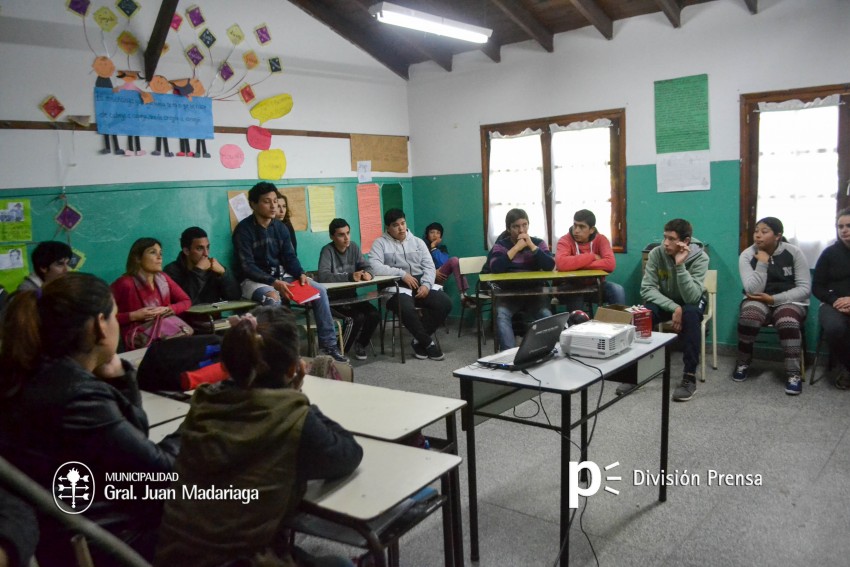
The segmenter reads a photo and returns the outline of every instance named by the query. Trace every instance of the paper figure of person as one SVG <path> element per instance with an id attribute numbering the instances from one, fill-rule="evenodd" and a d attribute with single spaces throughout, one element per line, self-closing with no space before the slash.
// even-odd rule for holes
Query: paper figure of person
<path id="1" fill-rule="evenodd" d="M 164 76 L 160 75 L 156 75 L 149 81 L 149 87 L 154 94 L 169 94 L 172 89 L 170 84 Z M 169 151 L 168 140 L 166 137 L 156 137 L 156 150 L 150 153 L 155 156 L 161 155 L 164 149 L 164 157 L 173 157 L 174 153 Z"/>
<path id="2" fill-rule="evenodd" d="M 111 77 L 115 70 L 114 63 L 107 56 L 97 56 L 93 62 L 92 67 L 97 76 L 95 83 L 95 88 L 104 88 L 113 89 Z M 120 148 L 116 135 L 103 134 L 104 142 L 104 148 L 99 152 L 102 154 L 108 154 L 111 152 L 117 155 L 123 155 L 126 153 Z"/>
<path id="3" fill-rule="evenodd" d="M 126 91 L 134 91 L 139 93 L 141 98 L 144 103 L 150 102 L 152 99 L 150 93 L 143 92 L 134 82 L 142 78 L 139 72 L 132 70 L 123 70 L 118 72 L 117 77 L 123 81 L 120 86 L 113 88 L 113 92 Z M 125 156 L 141 156 L 146 154 L 140 147 L 140 141 L 139 136 L 128 136 L 128 149 Z"/>

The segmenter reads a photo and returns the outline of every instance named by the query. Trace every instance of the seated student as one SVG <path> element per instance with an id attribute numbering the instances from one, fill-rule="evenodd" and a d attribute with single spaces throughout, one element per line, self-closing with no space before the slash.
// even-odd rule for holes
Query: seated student
<path id="1" fill-rule="evenodd" d="M 444 354 L 431 336 L 444 322 L 452 307 L 451 300 L 441 291 L 432 289 L 436 279 L 434 264 L 426 244 L 407 229 L 405 214 L 401 209 L 389 209 L 384 216 L 386 230 L 381 237 L 373 242 L 370 252 L 370 261 L 374 275 L 388 275 L 402 277 L 398 285 L 412 290 L 411 295 L 401 293 L 389 299 L 387 306 L 394 310 L 400 305 L 402 323 L 414 337 L 411 342 L 416 358 L 421 359 L 444 360 Z M 419 307 L 423 312 L 421 319 L 416 311 Z"/>
<path id="2" fill-rule="evenodd" d="M 475 300 L 471 297 L 465 296 L 469 286 L 467 279 L 460 272 L 459 259 L 448 254 L 447 248 L 442 242 L 444 231 L 443 226 L 437 222 L 427 225 L 424 233 L 423 240 L 428 247 L 436 269 L 435 282 L 440 285 L 444 285 L 450 275 L 453 275 L 457 285 L 461 301 L 468 307 L 475 306 Z"/>
<path id="3" fill-rule="evenodd" d="M 506 228 L 488 254 L 486 268 L 492 273 L 543 271 L 552 271 L 555 266 L 555 261 L 545 241 L 529 235 L 529 221 L 527 213 L 523 210 L 514 208 L 507 212 L 505 222 Z M 549 295 L 532 295 L 521 297 L 509 297 L 499 298 L 496 310 L 496 332 L 501 351 L 516 347 L 516 340 L 511 320 L 516 313 L 530 314 L 534 320 L 551 315 L 549 307 L 551 301 Z M 527 290 L 541 290 L 542 284 L 538 281 L 498 282 L 501 289 L 514 291 Z"/>
<path id="4" fill-rule="evenodd" d="M 190 227 L 183 231 L 180 239 L 181 251 L 173 262 L 165 266 L 164 270 L 186 293 L 191 299 L 192 304 L 211 303 L 227 300 L 235 300 L 241 298 L 241 289 L 232 274 L 217 260 L 210 256 L 210 243 L 206 232 L 198 227 Z"/>
<path id="5" fill-rule="evenodd" d="M 329 225 L 329 232 L 332 242 L 324 246 L 320 251 L 318 269 L 318 280 L 323 283 L 368 281 L 372 279 L 372 268 L 357 244 L 350 239 L 350 227 L 345 219 L 334 218 Z M 366 348 L 374 331 L 380 323 L 380 313 L 371 303 L 363 302 L 345 306 L 336 307 L 335 310 L 351 321 L 351 328 L 345 344 L 346 353 L 353 346 L 356 359 L 363 360 L 367 359 Z M 331 293 L 331 297 L 355 297 L 356 291 L 352 289 Z"/>
<path id="6" fill-rule="evenodd" d="M 72 255 L 72 249 L 67 244 L 56 241 L 46 241 L 38 244 L 32 253 L 31 258 L 33 266 L 33 272 L 26 277 L 18 287 L 18 291 L 39 289 L 46 283 L 67 273 Z"/>
<path id="7" fill-rule="evenodd" d="M 850 310 L 850 208 L 845 208 L 838 212 L 836 221 L 837 233 L 837 241 L 823 251 L 816 264 L 813 280 L 813 293 L 822 303 L 819 310 L 819 321 L 831 352 L 838 360 L 841 366 L 841 373 L 836 380 L 835 384 L 838 389 L 847 389 L 850 385 Z"/>
<path id="8" fill-rule="evenodd" d="M 285 194 L 284 194 L 279 191 L 275 191 L 278 198 L 278 206 L 276 218 L 285 225 L 289 232 L 293 250 L 297 254 L 297 235 L 291 220 L 291 211 L 288 205 L 288 199 Z"/>
<path id="9" fill-rule="evenodd" d="M 765 217 L 757 222 L 754 234 L 754 244 L 742 252 L 739 258 L 739 270 L 745 296 L 741 304 L 738 325 L 738 358 L 732 378 L 737 382 L 746 380 L 753 353 L 753 346 L 760 329 L 766 324 L 773 323 L 777 330 L 784 355 L 787 379 L 785 393 L 791 395 L 799 395 L 802 390 L 800 358 L 802 353 L 801 342 L 801 326 L 805 321 L 810 292 L 810 277 L 808 264 L 800 249 L 788 243 L 782 235 L 783 226 L 780 220 L 774 217 Z"/>
<path id="10" fill-rule="evenodd" d="M 650 252 L 641 284 L 641 297 L 646 307 L 651 310 L 653 327 L 664 321 L 672 321 L 674 333 L 678 333 L 683 344 L 684 373 L 681 383 L 674 391 L 672 399 L 676 401 L 689 401 L 695 393 L 696 387 L 695 371 L 699 362 L 701 343 L 701 324 L 706 305 L 704 281 L 709 262 L 702 243 L 692 236 L 693 230 L 692 225 L 684 219 L 673 219 L 665 224 L 662 245 L 655 248 Z M 618 395 L 634 388 L 632 384 L 622 384 L 617 389 Z"/>
<path id="11" fill-rule="evenodd" d="M 157 239 L 144 237 L 135 241 L 130 250 L 126 264 L 126 272 L 112 283 L 111 287 L 118 309 L 118 320 L 121 326 L 121 333 L 125 340 L 135 327 L 160 316 L 179 315 L 191 307 L 191 300 L 181 288 L 162 269 L 162 245 Z"/>
<path id="12" fill-rule="evenodd" d="M 267 305 L 280 305 L 282 296 L 288 300 L 292 299 L 290 287 L 296 279 L 303 285 L 307 284 L 308 279 L 292 247 L 290 233 L 284 224 L 276 219 L 279 211 L 276 186 L 267 182 L 259 182 L 248 191 L 248 198 L 253 214 L 240 221 L 232 236 L 237 265 L 237 280 L 241 282 L 242 297 Z M 348 358 L 340 352 L 326 290 L 323 285 L 310 281 L 321 296 L 308 304 L 313 308 L 321 351 L 339 362 L 348 362 Z"/>
<path id="13" fill-rule="evenodd" d="M 351 474 L 359 465 L 363 451 L 351 434 L 326 416 L 301 392 L 306 368 L 298 353 L 298 333 L 293 316 L 286 307 L 272 306 L 255 308 L 253 314 L 231 317 L 232 326 L 222 343 L 222 362 L 231 377 L 223 383 L 199 386 L 193 397 L 191 410 L 181 428 L 182 446 L 176 467 L 179 477 L 179 487 L 231 487 L 249 495 L 254 491 L 255 499 L 171 499 L 166 504 L 155 562 L 157 566 L 191 565 L 197 567 L 229 565 L 320 565 L 324 563 L 291 546 L 280 523 L 295 510 L 304 492 L 307 480 L 336 478 Z"/>
<path id="14" fill-rule="evenodd" d="M 180 442 L 175 434 L 156 444 L 148 439 L 148 421 L 142 406 L 134 369 L 115 355 L 120 336 L 117 307 L 107 284 L 91 274 L 71 273 L 45 285 L 41 292 L 29 291 L 19 292 L 7 308 L 0 354 L 0 453 L 48 491 L 54 491 L 54 476 L 62 465 L 72 461 L 84 463 L 95 475 L 95 488 L 84 516 L 122 539 L 148 560 L 152 559 L 162 504 L 141 498 L 146 484 L 154 488 L 167 488 L 167 482 L 115 483 L 116 488 L 133 489 L 138 500 L 108 498 L 103 480 L 106 472 L 171 473 Z M 74 565 L 70 531 L 54 519 L 41 517 L 41 537 L 35 557 L 41 567 Z M 120 563 L 92 544 L 95 566 L 112 566 Z"/>
<path id="15" fill-rule="evenodd" d="M 611 273 L 616 267 L 616 260 L 609 241 L 606 236 L 599 233 L 595 227 L 596 219 L 595 214 L 585 208 L 574 213 L 574 223 L 570 231 L 559 239 L 556 250 L 555 261 L 557 271 L 593 270 L 601 270 Z M 605 302 L 609 304 L 625 304 L 625 292 L 623 286 L 603 279 L 604 283 L 603 294 Z M 559 299 L 569 311 L 583 308 L 586 297 L 579 295 L 568 295 Z M 579 281 L 572 280 L 560 286 L 563 288 L 578 288 L 595 284 L 595 279 Z"/>
<path id="16" fill-rule="evenodd" d="M 32 508 L 26 503 L 0 486 L 0 567 L 26 567 L 30 564 L 39 538 L 38 521 Z"/>

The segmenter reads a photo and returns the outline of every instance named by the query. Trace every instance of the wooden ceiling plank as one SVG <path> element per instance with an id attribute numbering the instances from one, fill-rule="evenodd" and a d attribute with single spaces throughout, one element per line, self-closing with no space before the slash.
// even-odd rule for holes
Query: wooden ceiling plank
<path id="1" fill-rule="evenodd" d="M 341 17 L 336 13 L 319 2 L 312 0 L 289 0 L 289 1 L 329 27 L 344 38 L 356 45 L 396 74 L 405 80 L 409 80 L 409 65 L 399 57 L 393 55 L 393 50 L 383 43 L 376 34 L 371 34 Z"/>
<path id="2" fill-rule="evenodd" d="M 747 7 L 751 13 L 752 14 L 757 14 L 758 12 L 758 0 L 744 0 Z"/>
<path id="3" fill-rule="evenodd" d="M 520 28 L 531 38 L 535 40 L 548 52 L 554 52 L 554 47 L 553 34 L 541 23 L 537 17 L 533 14 L 518 0 L 491 0 L 491 2 L 499 8 Z"/>
<path id="4" fill-rule="evenodd" d="M 675 29 L 681 27 L 681 7 L 677 0 L 655 0 L 656 3 L 668 19 Z"/>
<path id="5" fill-rule="evenodd" d="M 159 61 L 172 20 L 178 4 L 178 0 L 163 0 L 160 7 L 149 41 L 144 53 L 144 64 L 145 76 L 148 81 L 153 78 Z"/>
<path id="6" fill-rule="evenodd" d="M 501 61 L 501 57 L 500 53 L 501 45 L 496 42 L 491 38 L 488 42 L 484 44 L 480 47 L 481 51 L 485 54 L 494 62 L 498 63 Z"/>
<path id="7" fill-rule="evenodd" d="M 601 8 L 595 0 L 570 0 L 571 3 L 582 16 L 590 22 L 605 38 L 609 40 L 613 38 L 613 23 L 611 19 Z"/>

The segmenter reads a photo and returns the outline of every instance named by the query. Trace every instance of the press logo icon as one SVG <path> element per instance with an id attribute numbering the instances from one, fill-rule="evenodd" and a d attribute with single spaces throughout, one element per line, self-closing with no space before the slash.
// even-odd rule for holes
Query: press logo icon
<path id="1" fill-rule="evenodd" d="M 65 463 L 58 468 L 53 478 L 53 494 L 55 503 L 60 510 L 68 514 L 79 514 L 86 511 L 91 505 L 93 501 L 95 486 L 92 472 L 85 464 L 73 461 Z"/>
<path id="2" fill-rule="evenodd" d="M 601 485 L 601 478 L 602 474 L 599 466 L 595 463 L 591 461 L 584 461 L 578 462 L 570 461 L 568 475 L 569 491 L 569 499 L 568 504 L 569 508 L 574 509 L 578 508 L 578 500 L 579 496 L 588 497 L 597 493 Z M 579 475 L 583 470 L 590 474 L 590 479 L 586 488 L 581 487 Z M 623 477 L 617 476 L 605 476 L 605 481 L 621 481 Z M 604 490 L 615 495 L 619 495 L 619 491 L 606 485 Z M 620 462 L 616 462 L 603 467 L 606 472 L 618 466 Z"/>

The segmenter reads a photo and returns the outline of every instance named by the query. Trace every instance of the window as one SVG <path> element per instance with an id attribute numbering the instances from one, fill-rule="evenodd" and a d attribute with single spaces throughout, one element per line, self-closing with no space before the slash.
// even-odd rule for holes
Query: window
<path id="1" fill-rule="evenodd" d="M 598 231 L 608 236 L 616 252 L 624 252 L 626 247 L 625 198 L 625 109 L 561 116 L 481 126 L 484 206 L 485 210 L 484 227 L 488 248 L 503 230 L 505 214 L 512 208 L 522 208 L 528 212 L 532 234 L 545 239 L 554 247 L 559 237 L 569 231 L 575 210 L 586 208 L 595 213 Z"/>
<path id="2" fill-rule="evenodd" d="M 742 124 L 741 129 L 742 172 L 739 242 L 741 250 L 751 244 L 754 227 L 758 218 L 774 216 L 783 221 L 786 238 L 801 248 L 812 267 L 824 248 L 835 238 L 834 215 L 838 209 L 850 205 L 850 112 L 846 103 L 850 100 L 850 90 L 845 85 L 743 95 L 741 99 Z"/>

